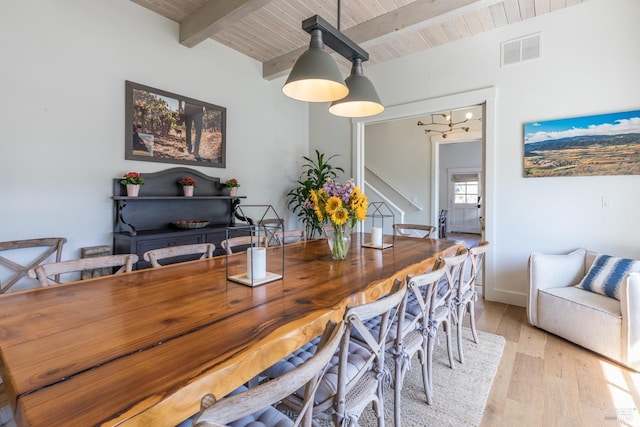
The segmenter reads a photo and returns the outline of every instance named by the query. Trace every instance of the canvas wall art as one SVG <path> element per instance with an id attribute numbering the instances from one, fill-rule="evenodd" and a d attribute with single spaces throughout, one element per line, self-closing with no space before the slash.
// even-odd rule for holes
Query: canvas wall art
<path id="1" fill-rule="evenodd" d="M 530 177 L 586 176 L 607 175 L 640 175 L 640 110 L 528 123 L 524 124 L 524 177 Z"/>
<path id="2" fill-rule="evenodd" d="M 172 93 L 127 81 L 125 87 L 126 91 L 125 120 L 125 159 L 216 167 L 225 167 L 226 141 L 226 108 Z"/>

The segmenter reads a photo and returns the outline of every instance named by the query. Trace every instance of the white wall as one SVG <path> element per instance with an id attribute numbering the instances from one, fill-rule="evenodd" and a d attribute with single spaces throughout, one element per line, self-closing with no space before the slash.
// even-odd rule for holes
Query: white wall
<path id="1" fill-rule="evenodd" d="M 125 79 L 227 108 L 227 168 L 196 167 L 201 172 L 224 179 L 234 177 L 241 182 L 240 194 L 248 196 L 247 204 L 273 204 L 279 214 L 292 220 L 284 196 L 298 177 L 301 157 L 308 154 L 308 110 L 305 104 L 287 98 L 281 94 L 282 80 L 268 81 L 261 78 L 261 64 L 210 40 L 190 49 L 178 44 L 178 25 L 127 0 L 12 0 L 3 2 L 0 17 L 0 51 L 3 57 L 0 72 L 0 181 L 2 186 L 0 208 L 0 241 L 43 237 L 62 236 L 68 239 L 63 259 L 78 257 L 80 247 L 111 244 L 112 216 L 111 181 L 129 171 L 153 172 L 181 165 L 124 160 L 124 109 Z M 0 269 L 0 282 L 7 272 Z"/>
<path id="2" fill-rule="evenodd" d="M 526 179 L 522 177 L 523 124 L 531 121 L 564 118 L 636 109 L 640 108 L 640 28 L 637 24 L 640 8 L 638 0 L 591 0 L 579 5 L 396 60 L 364 69 L 375 85 L 384 103 L 391 106 L 489 87 L 496 87 L 495 135 L 491 162 L 495 167 L 488 171 L 495 184 L 493 199 L 493 217 L 487 216 L 487 231 L 494 241 L 487 261 L 491 281 L 486 283 L 488 299 L 524 305 L 528 289 L 527 262 L 530 252 L 562 253 L 581 246 L 615 255 L 640 258 L 640 228 L 637 221 L 640 199 L 636 197 L 640 176 L 617 176 Z M 351 156 L 353 131 L 338 125 L 322 106 L 310 106 L 310 145 L 325 151 Z M 542 31 L 543 41 L 543 58 L 500 69 L 500 42 Z M 613 208 L 601 209 L 601 201 L 603 195 L 612 196 Z"/>
<path id="3" fill-rule="evenodd" d="M 404 222 L 429 224 L 433 223 L 431 216 L 431 178 L 429 165 L 431 164 L 431 148 L 428 143 L 429 139 L 425 134 L 423 128 L 416 126 L 417 118 L 390 121 L 368 125 L 365 131 L 365 164 L 395 189 L 414 203 L 413 205 L 392 192 L 386 191 L 385 194 L 393 198 L 394 203 L 405 212 Z"/>

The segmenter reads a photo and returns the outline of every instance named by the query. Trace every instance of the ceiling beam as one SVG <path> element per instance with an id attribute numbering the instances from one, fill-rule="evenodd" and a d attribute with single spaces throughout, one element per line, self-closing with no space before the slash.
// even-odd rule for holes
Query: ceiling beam
<path id="1" fill-rule="evenodd" d="M 187 47 L 193 47 L 217 33 L 223 30 L 249 14 L 263 7 L 273 0 L 211 0 L 195 12 L 188 16 L 180 22 L 180 43 Z"/>
<path id="2" fill-rule="evenodd" d="M 490 3 L 496 3 L 502 0 L 417 0 L 393 11 L 356 25 L 343 31 L 348 38 L 359 44 L 371 44 L 375 41 L 379 41 L 399 31 L 404 31 L 410 29 L 415 30 L 417 25 L 424 27 L 434 24 L 433 20 L 452 14 L 467 13 L 479 7 L 485 7 Z M 304 46 L 267 61 L 263 62 L 263 78 L 270 80 L 283 76 L 291 69 L 299 56 L 306 51 L 308 47 Z"/>

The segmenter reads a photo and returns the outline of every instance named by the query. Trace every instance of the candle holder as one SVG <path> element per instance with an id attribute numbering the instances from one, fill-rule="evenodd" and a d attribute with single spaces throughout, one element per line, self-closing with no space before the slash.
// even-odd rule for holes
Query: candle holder
<path id="1" fill-rule="evenodd" d="M 370 202 L 368 206 L 366 217 L 363 226 L 361 235 L 361 246 L 364 247 L 378 249 L 385 249 L 393 247 L 394 243 L 394 235 L 393 231 L 394 215 L 391 209 L 383 202 Z"/>
<path id="2" fill-rule="evenodd" d="M 283 222 L 271 205 L 243 205 L 238 207 L 235 213 L 236 223 L 226 228 L 226 238 L 228 242 L 233 241 L 236 251 L 230 255 L 227 250 L 226 259 L 226 272 L 227 280 L 242 284 L 250 287 L 254 287 L 284 278 L 284 247 L 268 247 L 269 237 L 278 232 L 284 232 Z"/>

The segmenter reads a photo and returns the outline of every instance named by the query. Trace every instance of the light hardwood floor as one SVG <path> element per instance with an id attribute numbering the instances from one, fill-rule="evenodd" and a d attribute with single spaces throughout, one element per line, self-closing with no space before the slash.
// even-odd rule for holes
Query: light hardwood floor
<path id="1" fill-rule="evenodd" d="M 553 335 L 533 327 L 526 321 L 526 308 L 484 301 L 479 298 L 476 307 L 477 326 L 480 330 L 504 336 L 506 343 L 502 359 L 487 402 L 481 426 L 515 426 L 519 427 L 534 426 L 640 426 L 640 374 L 619 366 L 596 354 Z"/>

